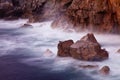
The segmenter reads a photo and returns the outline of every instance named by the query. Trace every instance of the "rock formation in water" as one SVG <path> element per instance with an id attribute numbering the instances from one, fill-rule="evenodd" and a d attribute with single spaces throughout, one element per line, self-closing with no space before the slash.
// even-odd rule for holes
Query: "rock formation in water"
<path id="1" fill-rule="evenodd" d="M 106 66 L 102 67 L 99 71 L 100 73 L 104 75 L 108 75 L 110 73 L 110 69 L 109 66 Z"/>
<path id="2" fill-rule="evenodd" d="M 101 61 L 107 59 L 109 57 L 108 53 L 105 49 L 101 49 L 101 47 L 99 43 L 97 41 L 92 33 L 88 34 L 76 42 L 74 44 L 72 40 L 65 41 L 63 42 L 59 42 L 58 47 L 58 56 L 66 57 L 66 56 L 75 58 L 76 59 L 88 61 Z"/>
<path id="3" fill-rule="evenodd" d="M 50 19 L 54 20 L 53 24 L 51 25 L 56 26 L 65 27 L 69 28 L 73 28 L 79 31 L 84 29 L 93 30 L 101 32 L 105 32 L 118 33 L 120 32 L 120 2 L 119 0 L 0 0 L 0 18 L 10 19 L 23 18 L 29 18 L 29 22 L 34 22 L 39 21 L 50 20 Z M 7 1 L 7 3 L 5 2 Z"/>

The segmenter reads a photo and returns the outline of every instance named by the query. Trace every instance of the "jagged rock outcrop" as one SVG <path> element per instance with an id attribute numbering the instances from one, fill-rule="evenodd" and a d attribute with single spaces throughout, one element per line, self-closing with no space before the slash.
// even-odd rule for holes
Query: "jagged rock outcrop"
<path id="1" fill-rule="evenodd" d="M 89 61 L 99 61 L 104 60 L 108 58 L 108 54 L 106 50 L 102 49 L 101 48 L 100 44 L 98 43 L 93 34 L 87 34 L 87 35 L 83 37 L 83 38 L 72 45 L 70 47 L 70 53 L 72 57 L 77 59 Z"/>
<path id="2" fill-rule="evenodd" d="M 8 3 L 13 5 L 12 6 L 10 9 L 8 7 L 6 11 L 6 8 L 2 7 L 0 8 L 0 9 L 5 10 L 4 13 L 3 19 L 5 17 L 7 17 L 7 18 L 11 16 L 12 19 L 13 17 L 20 18 L 28 18 L 32 21 L 30 22 L 34 21 L 33 22 L 35 21 L 33 20 L 34 18 L 37 22 L 36 18 L 41 18 L 37 15 L 41 15 L 42 13 L 42 9 L 46 1 L 47 0 L 3 0 L 1 1 L 0 5 L 3 6 L 5 5 L 1 5 L 2 4 Z M 2 13 L 1 11 L 0 14 Z M 32 20 L 31 19 L 32 17 Z"/>
<path id="3" fill-rule="evenodd" d="M 95 38 L 93 34 L 88 34 L 82 38 L 80 38 L 82 39 L 74 43 L 70 40 L 69 41 L 65 41 L 61 43 L 61 41 L 58 45 L 58 56 L 62 56 L 65 57 L 67 56 L 72 57 L 76 59 L 88 61 L 101 61 L 107 59 L 109 57 L 108 53 L 105 49 L 101 49 L 101 46 L 100 45 Z"/>
<path id="4" fill-rule="evenodd" d="M 117 10 L 116 8 L 113 3 L 114 3 L 119 0 L 73 0 L 72 2 L 67 9 L 65 13 L 62 17 L 60 17 L 55 21 L 54 21 L 52 25 L 55 26 L 59 26 L 63 27 L 63 25 L 69 27 L 71 27 L 75 29 L 81 31 L 79 30 L 84 30 L 89 29 L 87 30 L 92 30 L 100 32 L 104 32 L 119 33 L 120 31 L 120 24 L 119 26 L 120 20 L 119 21 L 120 17 L 120 7 L 117 7 Z M 117 4 L 119 4 L 118 2 Z"/>
<path id="5" fill-rule="evenodd" d="M 12 4 L 12 9 L 11 7 L 6 10 L 6 8 L 1 8 L 0 6 L 0 14 L 4 16 L 0 16 L 0 18 L 8 18 L 6 19 L 15 18 L 29 18 L 29 22 L 43 21 L 46 20 L 54 20 L 52 26 L 56 27 L 56 26 L 60 27 L 64 27 L 65 29 L 70 28 L 74 28 L 74 29 L 79 31 L 89 29 L 87 30 L 92 30 L 100 32 L 107 32 L 116 33 L 120 33 L 120 1 L 118 0 L 1 0 L 0 3 L 0 5 L 7 1 L 10 3 L 8 4 Z M 5 14 L 2 13 L 4 12 Z"/>
<path id="6" fill-rule="evenodd" d="M 7 11 L 3 13 L 5 13 L 3 17 L 1 18 L 7 17 L 7 18 L 11 16 L 11 18 L 15 17 L 20 18 L 29 18 L 29 22 L 34 22 L 47 20 L 51 20 L 51 19 L 53 20 L 59 16 L 64 13 L 68 6 L 67 6 L 70 2 L 72 0 L 2 0 L 0 3 L 0 5 L 7 2 L 7 3 L 12 4 L 12 8 L 4 11 Z M 3 10 L 5 9 L 3 8 L 2 8 Z M 2 13 L 1 11 L 0 14 Z M 6 14 L 7 12 L 7 16 Z"/>

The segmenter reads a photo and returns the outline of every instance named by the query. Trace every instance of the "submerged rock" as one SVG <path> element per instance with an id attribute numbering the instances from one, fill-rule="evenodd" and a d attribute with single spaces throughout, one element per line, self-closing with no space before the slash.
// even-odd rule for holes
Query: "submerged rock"
<path id="1" fill-rule="evenodd" d="M 43 57 L 45 57 L 48 58 L 46 57 L 50 58 L 54 56 L 54 54 L 50 49 L 46 49 L 46 50 L 43 55 Z"/>
<path id="2" fill-rule="evenodd" d="M 58 56 L 67 57 L 67 56 L 71 56 L 70 53 L 70 46 L 74 43 L 73 40 L 68 40 L 66 41 L 60 41 L 58 45 Z"/>
<path id="3" fill-rule="evenodd" d="M 100 66 L 96 65 L 79 65 L 80 68 L 87 68 L 89 69 L 94 68 L 92 69 L 97 68 Z"/>
<path id="4" fill-rule="evenodd" d="M 120 49 L 116 52 L 120 53 Z"/>
<path id="5" fill-rule="evenodd" d="M 22 28 L 32 28 L 34 27 L 30 24 L 26 23 L 22 26 L 20 27 Z"/>
<path id="6" fill-rule="evenodd" d="M 68 56 L 72 57 L 76 59 L 88 61 L 101 61 L 107 59 L 109 55 L 108 56 L 108 52 L 104 49 L 101 49 L 101 47 L 99 43 L 97 41 L 92 33 L 88 34 L 82 38 L 80 38 L 82 39 L 74 43 L 71 41 L 60 42 L 58 45 L 58 56 Z"/>
<path id="7" fill-rule="evenodd" d="M 101 68 L 99 72 L 104 75 L 108 75 L 110 73 L 110 69 L 109 66 L 105 66 Z"/>

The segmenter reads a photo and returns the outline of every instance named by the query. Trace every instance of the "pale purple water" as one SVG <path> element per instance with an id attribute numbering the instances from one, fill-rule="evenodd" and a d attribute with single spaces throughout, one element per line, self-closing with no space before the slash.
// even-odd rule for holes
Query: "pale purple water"
<path id="1" fill-rule="evenodd" d="M 33 24 L 33 28 L 26 28 L 24 29 L 19 27 L 22 26 L 25 22 L 26 24 L 26 20 L 10 21 L 5 21 L 1 20 L 0 23 L 0 80 L 119 80 L 120 78 L 120 72 L 119 68 L 120 60 L 119 62 L 120 55 L 115 52 L 120 48 L 120 36 L 118 35 L 106 35 L 108 34 L 102 35 L 95 34 L 97 35 L 95 35 L 97 39 L 101 44 L 103 48 L 106 48 L 109 52 L 111 57 L 107 60 L 102 62 L 90 62 L 78 61 L 74 59 L 70 58 L 61 58 L 56 56 L 57 52 L 57 45 L 60 40 L 62 40 L 73 39 L 74 41 L 78 40 L 83 36 L 87 34 L 87 32 L 81 33 L 74 33 L 76 32 L 71 33 L 63 32 L 62 30 L 58 29 L 51 29 L 50 24 L 52 23 L 50 22 L 37 23 Z M 100 69 L 86 69 L 86 70 L 79 68 L 80 63 L 81 64 L 93 64 L 98 65 L 101 67 L 100 68 L 105 65 L 106 65 L 110 66 L 111 70 L 111 71 L 110 75 L 106 76 L 101 75 L 96 71 Z M 54 53 L 49 53 L 45 51 L 49 49 Z"/>

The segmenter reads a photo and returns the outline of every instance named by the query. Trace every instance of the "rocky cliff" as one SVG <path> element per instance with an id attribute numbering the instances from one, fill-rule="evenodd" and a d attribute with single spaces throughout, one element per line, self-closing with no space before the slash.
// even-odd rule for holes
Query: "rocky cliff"
<path id="1" fill-rule="evenodd" d="M 69 6 L 65 12 L 65 13 L 62 17 L 58 18 L 55 22 L 54 20 L 53 26 L 57 26 L 57 25 L 61 26 L 65 25 L 63 26 L 74 28 L 79 31 L 84 29 L 85 31 L 86 29 L 89 30 L 103 32 L 119 33 L 120 29 L 120 1 L 118 0 L 72 0 L 72 2 Z"/>
<path id="2" fill-rule="evenodd" d="M 57 27 L 56 26 L 68 28 L 73 28 L 79 31 L 82 30 L 87 30 L 85 29 L 92 30 L 102 32 L 120 33 L 120 1 L 118 0 L 0 0 L 0 18 L 5 18 L 9 19 L 18 18 L 29 18 L 30 23 L 31 22 L 49 20 L 54 20 L 54 21 L 52 25 L 53 26 Z"/>
<path id="3" fill-rule="evenodd" d="M 67 3 L 68 5 L 71 0 L 1 0 L 0 3 L 0 18 L 10 19 L 13 18 L 11 19 L 18 18 L 29 18 L 30 22 L 47 20 L 51 20 L 51 19 L 53 20 L 60 16 L 62 14 L 66 12 L 64 11 L 68 8 Z"/>
<path id="4" fill-rule="evenodd" d="M 0 17 L 3 18 L 11 19 L 12 17 L 12 19 L 15 18 L 30 18 L 30 19 L 34 17 L 34 15 L 38 16 L 39 15 L 37 14 L 42 15 L 42 11 L 44 10 L 42 10 L 44 5 L 46 1 L 47 0 L 1 0 L 0 9 L 0 15 L 1 13 Z"/>

